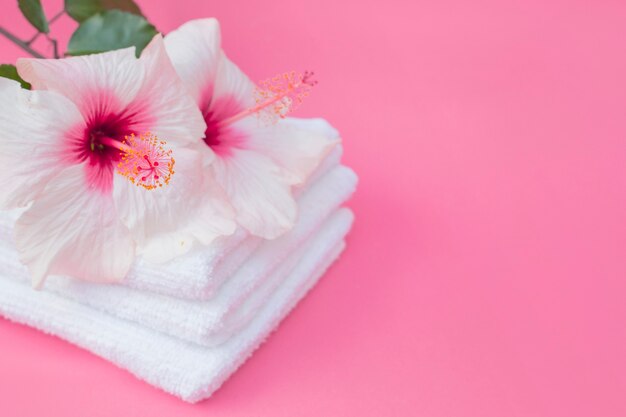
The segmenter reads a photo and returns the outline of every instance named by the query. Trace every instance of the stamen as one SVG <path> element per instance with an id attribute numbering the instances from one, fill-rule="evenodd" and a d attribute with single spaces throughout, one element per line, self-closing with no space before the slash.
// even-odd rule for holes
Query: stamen
<path id="1" fill-rule="evenodd" d="M 124 141 L 120 143 L 119 149 L 123 152 L 121 159 L 117 166 L 118 173 L 124 176 L 134 184 L 150 190 L 169 184 L 171 177 L 175 173 L 174 168 L 175 161 L 172 155 L 172 151 L 164 148 L 166 142 L 160 140 L 155 136 L 148 132 L 137 137 L 133 134 L 126 136 Z"/>
<path id="2" fill-rule="evenodd" d="M 300 104 L 308 96 L 310 91 L 318 82 L 312 79 L 314 73 L 307 71 L 303 73 L 298 73 L 291 71 L 276 76 L 270 79 L 261 82 L 255 92 L 256 105 L 237 114 L 221 121 L 218 125 L 223 126 L 231 124 L 252 114 L 256 114 L 262 119 L 271 123 L 275 122 L 280 118 L 284 118 Z"/>

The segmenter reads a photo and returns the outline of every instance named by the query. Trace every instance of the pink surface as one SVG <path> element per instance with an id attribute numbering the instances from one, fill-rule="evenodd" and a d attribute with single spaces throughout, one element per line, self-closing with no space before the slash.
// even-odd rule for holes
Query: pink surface
<path id="1" fill-rule="evenodd" d="M 169 31 L 190 18 L 215 15 L 222 21 L 226 51 L 256 80 L 287 69 L 315 69 L 322 81 L 309 101 L 300 108 L 298 115 L 327 117 L 345 135 L 346 160 L 361 176 L 360 189 L 352 204 L 358 219 L 346 254 L 260 351 L 210 400 L 192 407 L 159 391 L 89 353 L 25 327 L 0 320 L 0 416 L 401 416 L 622 416 L 626 414 L 626 300 L 626 174 L 626 7 L 623 2 L 463 1 L 355 1 L 319 0 L 314 2 L 264 1 L 141 1 L 144 10 L 161 30 Z M 31 32 L 16 12 L 14 1 L 2 0 L 0 23 L 26 37 Z M 21 53 L 6 42 L 0 42 L 0 61 L 11 62 Z M 56 32 L 67 37 L 72 23 L 67 18 L 53 25 Z M 51 15 L 60 8 L 60 0 L 44 0 Z"/>

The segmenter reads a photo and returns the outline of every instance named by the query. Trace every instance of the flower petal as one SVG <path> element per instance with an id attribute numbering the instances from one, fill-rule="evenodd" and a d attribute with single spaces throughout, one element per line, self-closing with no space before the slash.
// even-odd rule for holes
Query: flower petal
<path id="1" fill-rule="evenodd" d="M 222 120 L 246 109 L 253 107 L 255 103 L 254 93 L 256 86 L 241 69 L 228 58 L 223 51 L 220 54 L 211 104 L 209 108 L 214 114 L 215 120 Z"/>
<path id="2" fill-rule="evenodd" d="M 273 239 L 290 230 L 294 223 L 297 213 L 297 206 L 292 196 L 289 175 L 268 158 L 256 152 L 242 149 L 233 149 L 228 158 L 216 158 L 211 167 L 218 182 L 223 188 L 236 212 L 236 221 L 253 234 L 268 239 Z"/>
<path id="3" fill-rule="evenodd" d="M 62 59 L 42 59 L 22 58 L 17 60 L 17 68 L 21 77 L 31 83 L 34 89 L 52 90 L 62 94 L 72 100 L 86 118 L 90 118 L 108 114 L 120 114 L 134 98 L 142 84 L 145 72 L 135 56 L 135 47 L 110 52 Z"/>
<path id="4" fill-rule="evenodd" d="M 50 180 L 43 193 L 18 220 L 15 227 L 15 241 L 22 262 L 27 265 L 31 273 L 34 286 L 40 287 L 47 276 L 53 274 L 66 275 L 85 280 L 97 282 L 113 282 L 123 280 L 134 259 L 134 244 L 127 229 L 118 219 L 111 196 L 87 189 L 84 173 L 84 165 L 74 165 L 59 172 L 57 176 Z"/>
<path id="5" fill-rule="evenodd" d="M 8 208 L 24 206 L 34 199 L 46 185 L 50 178 L 55 175 L 60 169 L 69 164 L 67 148 L 69 138 L 66 136 L 71 129 L 84 124 L 81 114 L 71 101 L 56 93 L 43 91 L 30 91 L 22 89 L 19 83 L 0 77 L 0 153 L 0 208 Z"/>
<path id="6" fill-rule="evenodd" d="M 174 153 L 176 163 L 175 170 L 169 185 L 149 191 L 132 184 L 121 176 L 116 176 L 114 187 L 114 200 L 121 219 L 128 226 L 139 246 L 138 252 L 151 262 L 165 262 L 190 250 L 196 241 L 208 246 L 217 237 L 232 234 L 237 226 L 233 220 L 234 215 L 225 195 L 207 175 L 210 171 L 202 168 L 201 156 L 198 152 L 178 147 Z"/>
<path id="7" fill-rule="evenodd" d="M 340 141 L 337 133 L 324 119 L 305 119 L 287 118 L 274 125 L 266 126 L 258 126 L 259 122 L 254 120 L 250 121 L 247 125 L 249 135 L 246 144 L 246 148 L 255 150 L 269 157 L 295 177 L 295 183 L 300 184 L 304 183 L 321 162 Z"/>
<path id="8" fill-rule="evenodd" d="M 217 70 L 221 39 L 219 22 L 212 18 L 194 20 L 186 23 L 166 35 L 164 41 L 167 52 L 176 70 L 186 87 L 188 92 L 194 99 L 199 108 L 206 109 L 212 97 L 214 80 Z"/>
<path id="9" fill-rule="evenodd" d="M 141 133 L 150 132 L 169 143 L 181 145 L 195 143 L 203 137 L 206 127 L 203 116 L 192 97 L 188 95 L 182 82 L 176 73 L 165 50 L 161 35 L 157 35 L 143 51 L 140 60 L 145 70 L 145 76 L 133 102 L 128 107 L 125 113 L 134 115 L 133 129 Z"/>

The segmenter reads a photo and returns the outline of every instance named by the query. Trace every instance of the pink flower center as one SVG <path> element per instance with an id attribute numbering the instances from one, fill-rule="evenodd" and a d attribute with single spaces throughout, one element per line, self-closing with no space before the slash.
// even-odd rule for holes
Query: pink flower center
<path id="1" fill-rule="evenodd" d="M 86 171 L 88 184 L 104 193 L 110 192 L 112 188 L 113 172 L 117 169 L 117 173 L 125 177 L 133 183 L 146 189 L 151 190 L 168 184 L 173 173 L 174 161 L 171 150 L 165 150 L 166 143 L 148 132 L 136 136 L 133 128 L 132 118 L 111 115 L 106 117 L 100 117 L 90 122 L 83 133 L 81 141 L 75 142 L 78 146 L 73 154 L 79 162 L 87 160 Z"/>
<path id="2" fill-rule="evenodd" d="M 241 147 L 245 141 L 245 134 L 241 131 L 232 126 L 223 125 L 220 123 L 227 115 L 239 113 L 242 108 L 232 95 L 218 99 L 215 103 L 209 102 L 204 107 L 203 115 L 205 120 L 206 126 L 204 141 L 216 154 L 222 157 L 229 157 L 233 148 Z"/>
<path id="3" fill-rule="evenodd" d="M 90 122 L 83 134 L 83 140 L 78 151 L 79 160 L 88 160 L 89 164 L 95 167 L 108 168 L 112 166 L 120 157 L 120 152 L 113 147 L 105 145 L 102 141 L 103 138 L 107 138 L 122 141 L 126 135 L 135 133 L 131 128 L 131 121 L 127 118 L 122 117 L 115 115 L 108 115 L 108 116 L 96 118 Z"/>
<path id="4" fill-rule="evenodd" d="M 221 130 L 219 125 L 219 121 L 215 119 L 213 112 L 209 110 L 204 112 L 204 117 L 206 125 L 204 142 L 210 147 L 214 150 L 218 149 L 223 142 L 224 138 L 221 134 Z"/>

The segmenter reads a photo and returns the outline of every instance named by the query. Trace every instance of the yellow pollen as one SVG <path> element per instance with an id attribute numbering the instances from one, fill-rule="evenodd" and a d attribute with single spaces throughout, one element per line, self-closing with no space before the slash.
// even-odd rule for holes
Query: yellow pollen
<path id="1" fill-rule="evenodd" d="M 172 155 L 172 151 L 165 148 L 166 142 L 158 139 L 157 137 L 149 132 L 136 136 L 133 134 L 125 137 L 121 158 L 117 165 L 117 172 L 128 179 L 132 183 L 150 190 L 162 187 L 170 182 L 172 176 L 175 172 L 174 169 L 175 161 Z"/>

